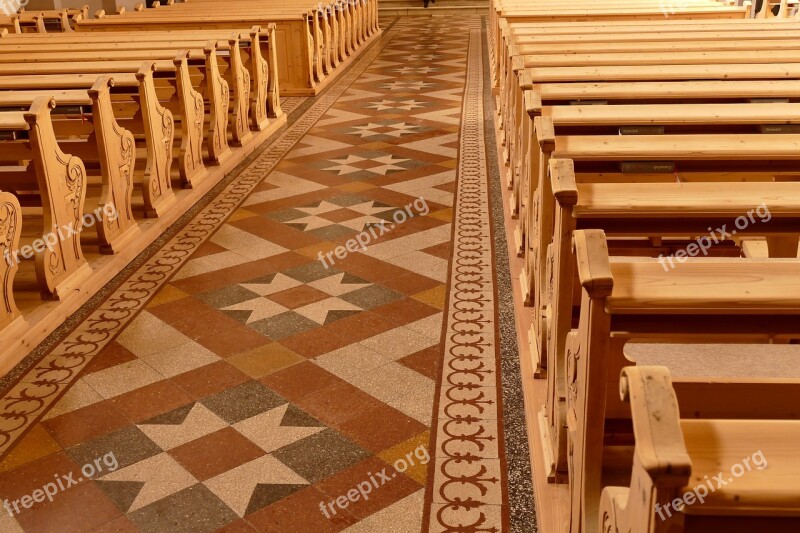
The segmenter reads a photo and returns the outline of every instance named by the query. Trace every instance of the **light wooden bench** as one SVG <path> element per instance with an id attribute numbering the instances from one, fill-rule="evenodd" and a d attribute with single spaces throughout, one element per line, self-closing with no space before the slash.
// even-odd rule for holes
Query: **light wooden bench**
<path id="1" fill-rule="evenodd" d="M 174 123 L 172 112 L 160 104 L 153 76 L 154 65 L 144 63 L 135 74 L 113 74 L 113 87 L 109 88 L 117 120 L 133 133 L 137 146 L 137 160 L 141 161 L 134 175 L 138 179 L 141 174 L 143 211 L 145 217 L 158 217 L 163 215 L 174 205 L 175 197 L 172 185 L 171 172 L 173 159 Z M 96 82 L 98 75 L 82 74 L 65 74 L 61 75 L 37 75 L 0 77 L 0 96 L 8 101 L 18 98 L 28 98 L 33 92 L 45 92 L 55 95 L 68 91 L 89 90 Z"/>
<path id="2" fill-rule="evenodd" d="M 79 157 L 86 167 L 91 162 L 97 169 L 89 168 L 85 177 L 87 184 L 87 197 L 85 203 L 88 211 L 97 213 L 96 240 L 101 253 L 115 253 L 124 248 L 138 233 L 131 200 L 134 188 L 142 188 L 142 183 L 135 184 L 135 164 L 136 148 L 133 134 L 121 126 L 116 119 L 110 93 L 114 80 L 108 76 L 100 76 L 89 90 L 68 90 L 0 91 L 0 109 L 11 109 L 31 106 L 40 98 L 53 98 L 51 120 L 54 137 L 62 149 Z M 86 232 L 82 243 L 87 247 Z M 89 119 L 87 120 L 84 106 L 88 109 Z M 4 185 L 7 189 L 9 185 L 7 180 Z"/>
<path id="3" fill-rule="evenodd" d="M 172 51 L 176 52 L 185 49 L 205 50 L 210 41 L 216 40 L 219 61 L 223 63 L 222 70 L 231 88 L 231 96 L 240 99 L 246 88 L 241 86 L 246 76 L 243 67 L 249 73 L 251 102 L 250 107 L 252 126 L 260 131 L 267 126 L 269 118 L 279 118 L 283 113 L 280 106 L 276 47 L 270 44 L 275 41 L 275 25 L 270 25 L 265 29 L 255 26 L 246 32 L 219 30 L 206 31 L 201 34 L 195 31 L 145 32 L 86 33 L 33 35 L 28 34 L 12 35 L 0 40 L 0 49 L 15 52 L 44 50 L 60 46 L 69 46 L 77 51 L 102 50 L 125 52 L 147 50 Z M 232 100 L 231 109 L 235 111 L 240 109 L 240 105 Z"/>
<path id="4" fill-rule="evenodd" d="M 800 276 L 800 259 L 710 259 L 690 258 L 678 268 L 665 273 L 658 261 L 638 258 L 609 260 L 603 231 L 587 230 L 574 233 L 578 273 L 582 289 L 579 325 L 568 337 L 565 358 L 565 421 L 568 439 L 572 528 L 589 531 L 600 522 L 599 508 L 603 479 L 615 467 L 609 456 L 614 440 L 605 430 L 630 419 L 630 412 L 616 394 L 616 377 L 629 362 L 623 354 L 624 345 L 632 341 L 685 342 L 765 342 L 778 338 L 797 338 L 800 334 Z M 799 415 L 793 403 L 794 419 Z"/>
<path id="5" fill-rule="evenodd" d="M 95 75 L 139 72 L 143 64 L 155 65 L 159 77 L 165 76 L 175 89 L 175 97 L 166 106 L 180 122 L 180 135 L 176 135 L 176 141 L 180 141 L 179 153 L 176 160 L 181 180 L 185 186 L 192 187 L 206 176 L 207 172 L 203 153 L 204 118 L 205 114 L 203 96 L 192 87 L 188 64 L 188 53 L 181 52 L 172 60 L 161 60 L 149 62 L 134 60 L 38 63 L 34 72 L 41 75 L 65 75 L 77 73 Z M 28 63 L 21 64 L 0 64 L 0 78 L 26 75 L 32 71 Z M 220 109 L 228 100 L 224 99 L 216 104 L 217 116 L 227 118 L 227 107 Z"/>
<path id="6" fill-rule="evenodd" d="M 651 531 L 655 532 L 718 531 L 741 533 L 754 531 L 793 532 L 800 528 L 800 471 L 793 448 L 800 436 L 800 421 L 785 412 L 797 406 L 787 399 L 799 397 L 799 380 L 760 380 L 756 379 L 720 380 L 687 384 L 673 383 L 668 368 L 653 366 L 623 368 L 619 386 L 620 400 L 629 403 L 635 448 L 628 466 L 631 481 L 624 486 L 605 486 L 601 495 L 599 518 L 595 528 L 604 531 Z M 674 510 L 674 501 L 688 494 L 681 512 Z M 712 401 L 716 408 L 708 408 Z"/>
<path id="7" fill-rule="evenodd" d="M 23 319 L 14 299 L 13 284 L 18 267 L 17 263 L 12 259 L 12 254 L 19 250 L 22 222 L 22 210 L 19 202 L 15 196 L 8 192 L 0 191 L 0 233 L 3 237 L 0 241 L 0 330 L 14 323 L 21 324 Z M 25 128 L 24 118 L 20 121 L 20 112 L 15 112 L 0 113 L 0 131 L 7 132 Z"/>
<path id="8" fill-rule="evenodd" d="M 238 29 L 245 26 L 276 24 L 276 46 L 282 51 L 276 57 L 282 95 L 314 95 L 328 83 L 331 77 L 325 75 L 326 69 L 338 72 L 334 65 L 334 56 L 343 62 L 352 60 L 358 50 L 380 33 L 376 18 L 368 19 L 360 6 L 373 4 L 354 4 L 332 3 L 330 9 L 316 9 L 311 12 L 302 11 L 302 7 L 283 8 L 273 12 L 265 3 L 237 2 L 236 14 L 232 13 L 230 4 L 201 3 L 180 5 L 107 16 L 102 14 L 101 18 L 80 21 L 77 27 L 78 32 L 164 30 Z M 359 14 L 357 20 L 366 22 L 357 24 L 352 16 L 355 12 Z M 177 15 L 168 15 L 174 9 Z"/>
<path id="9" fill-rule="evenodd" d="M 86 170 L 80 158 L 64 153 L 57 144 L 49 112 L 55 105 L 54 99 L 41 97 L 35 100 L 27 112 L 3 112 L 2 131 L 14 133 L 9 139 L 0 142 L 0 159 L 5 165 L 0 170 L 0 178 L 6 190 L 32 191 L 25 197 L 36 201 L 40 207 L 39 213 L 31 218 L 39 221 L 39 227 L 26 231 L 31 224 L 22 221 L 24 232 L 36 239 L 64 228 L 80 229 L 82 222 L 87 183 Z M 84 257 L 80 242 L 80 232 L 74 233 L 64 229 L 52 246 L 35 246 L 35 278 L 42 297 L 57 300 L 87 278 L 91 271 Z M 4 291 L 13 282 L 4 279 Z M 15 273 L 10 269 L 6 269 L 6 276 Z"/>
<path id="10" fill-rule="evenodd" d="M 770 255 L 774 257 L 797 257 L 800 228 L 800 182 L 774 182 L 770 174 L 736 173 L 690 176 L 690 180 L 712 179 L 726 181 L 658 181 L 657 176 L 640 176 L 637 181 L 626 183 L 601 180 L 578 182 L 570 160 L 551 160 L 549 173 L 554 195 L 558 204 L 552 242 L 547 249 L 544 281 L 535 310 L 537 330 L 531 332 L 532 351 L 547 361 L 548 395 L 543 415 L 550 436 L 554 473 L 566 471 L 566 452 L 563 428 L 556 424 L 558 407 L 565 396 L 563 359 L 567 338 L 580 297 L 575 279 L 576 263 L 571 237 L 577 229 L 601 229 L 619 240 L 608 240 L 609 252 L 614 255 L 654 257 L 658 255 L 668 256 L 678 250 L 692 246 L 697 255 L 726 256 L 738 257 L 742 252 L 733 244 L 743 237 L 764 236 L 775 248 Z M 696 241 L 685 236 L 708 235 L 713 227 L 714 237 L 706 237 L 707 245 L 702 251 Z M 753 216 L 754 221 L 740 229 L 735 220 L 748 214 Z M 732 235 L 720 239 L 716 229 L 726 227 Z M 655 238 L 656 244 L 634 238 Z M 666 258 L 661 262 L 668 267 Z"/>

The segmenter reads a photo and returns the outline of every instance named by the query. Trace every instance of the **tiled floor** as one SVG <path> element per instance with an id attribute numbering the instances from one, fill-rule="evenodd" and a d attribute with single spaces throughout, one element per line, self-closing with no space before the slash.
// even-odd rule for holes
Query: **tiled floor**
<path id="1" fill-rule="evenodd" d="M 481 129 L 483 124 L 462 122 L 466 94 L 482 92 L 480 17 L 400 19 L 351 71 L 315 101 L 291 100 L 291 107 L 305 106 L 304 113 L 217 198 L 4 396 L 2 406 L 0 497 L 19 503 L 19 512 L 0 513 L 0 531 L 340 531 L 451 531 L 453 521 L 471 525 L 457 531 L 500 531 L 503 521 L 492 297 L 491 267 L 465 282 L 458 274 L 490 264 L 491 237 L 456 222 L 456 258 L 454 262 L 453 219 L 472 202 L 487 206 L 485 194 L 459 192 L 458 175 L 477 168 L 462 153 L 468 128 Z M 78 482 L 25 509 L 25 496 L 70 472 Z M 357 236 L 367 240 L 365 248 L 320 258 Z M 347 501 L 348 493 L 372 479 L 370 495 Z M 447 427 L 480 426 L 478 441 Z M 481 360 L 481 370 L 465 371 L 461 363 Z M 343 497 L 347 508 L 320 506 Z M 481 246 L 479 263 L 464 261 Z M 482 338 L 467 341 L 462 326 Z M 401 472 L 394 467 L 398 458 L 409 466 Z M 389 472 L 389 481 L 377 481 L 378 472 Z M 464 355 L 480 344 L 481 356 Z M 456 502 L 473 498 L 471 510 Z M 92 477 L 80 467 L 94 464 Z M 477 387 L 481 400 L 467 398 Z M 482 444 L 477 458 L 470 443 Z M 464 320 L 465 304 L 475 316 Z M 485 522 L 473 520 L 476 508 Z"/>

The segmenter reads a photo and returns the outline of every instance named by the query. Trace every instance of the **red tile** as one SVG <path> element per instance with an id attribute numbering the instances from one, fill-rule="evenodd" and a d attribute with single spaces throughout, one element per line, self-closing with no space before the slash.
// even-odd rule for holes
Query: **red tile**
<path id="1" fill-rule="evenodd" d="M 379 453 L 391 447 L 414 437 L 427 430 L 428 427 L 385 404 L 381 404 L 360 413 L 339 425 L 337 429 L 344 435 L 363 448 L 375 453 Z"/>
<path id="2" fill-rule="evenodd" d="M 437 344 L 428 348 L 402 358 L 398 362 L 409 368 L 418 372 L 438 382 L 440 372 L 440 365 L 443 358 L 443 348 Z"/>
<path id="3" fill-rule="evenodd" d="M 361 483 L 374 480 L 368 499 L 352 496 L 355 501 L 348 501 L 346 510 L 358 518 L 362 519 L 388 506 L 393 504 L 420 489 L 421 485 L 407 476 L 394 470 L 392 466 L 387 464 L 377 457 L 372 457 L 360 463 L 342 471 L 319 483 L 315 487 L 326 495 L 329 501 L 345 496 Z M 390 478 L 388 481 L 382 480 L 380 476 L 376 475 L 379 471 Z"/>
<path id="4" fill-rule="evenodd" d="M 329 426 L 336 426 L 356 416 L 360 413 L 382 404 L 370 395 L 344 381 L 340 382 L 326 387 L 297 400 L 296 403 L 307 412 Z"/>
<path id="5" fill-rule="evenodd" d="M 245 517 L 258 531 L 270 533 L 284 533 L 298 531 L 304 531 L 318 533 L 334 533 L 340 531 L 354 524 L 357 520 L 347 511 L 337 510 L 336 514 L 327 518 L 320 509 L 320 504 L 330 499 L 313 487 L 308 487 L 279 501 Z M 302 530 L 298 529 L 298 522 L 302 522 Z"/>
<path id="6" fill-rule="evenodd" d="M 323 241 L 323 240 L 309 233 L 295 229 L 283 223 L 271 220 L 262 216 L 238 220 L 232 223 L 236 227 L 288 249 L 293 250 L 309 246 Z M 301 205 L 295 202 L 294 206 Z"/>
<path id="7" fill-rule="evenodd" d="M 442 311 L 410 298 L 390 303 L 373 309 L 370 311 L 395 324 L 395 327 L 407 324 L 435 314 Z"/>
<path id="8" fill-rule="evenodd" d="M 115 341 L 113 341 L 108 344 L 96 355 L 92 358 L 85 368 L 83 375 L 85 375 L 131 361 L 137 358 L 135 355 Z"/>
<path id="9" fill-rule="evenodd" d="M 179 375 L 172 378 L 173 381 L 195 399 L 201 399 L 252 380 L 250 377 L 225 361 L 219 361 Z"/>
<path id="10" fill-rule="evenodd" d="M 110 400 L 111 404 L 121 413 L 133 422 L 138 423 L 153 417 L 167 412 L 192 402 L 193 398 L 172 381 L 163 380 L 121 395 Z"/>
<path id="11" fill-rule="evenodd" d="M 313 287 L 306 285 L 296 287 L 275 293 L 268 296 L 269 299 L 278 303 L 290 309 L 294 309 L 316 302 L 329 298 L 328 294 Z"/>
<path id="12" fill-rule="evenodd" d="M 199 480 L 203 481 L 253 460 L 266 454 L 262 449 L 231 427 L 228 427 L 177 447 L 169 451 L 170 455 L 178 461 L 182 466 Z"/>
<path id="13" fill-rule="evenodd" d="M 317 328 L 299 334 L 284 338 L 279 341 L 281 344 L 302 356 L 310 358 L 335 350 L 357 341 L 354 339 L 349 339 L 325 328 Z"/>
<path id="14" fill-rule="evenodd" d="M 327 387 L 342 382 L 342 380 L 311 362 L 302 362 L 259 379 L 266 386 L 288 400 L 297 403 L 302 399 Z"/>
<path id="15" fill-rule="evenodd" d="M 60 445 L 65 448 L 73 446 L 97 436 L 103 435 L 117 429 L 130 425 L 130 421 L 107 400 L 41 422 L 43 426 Z"/>
<path id="16" fill-rule="evenodd" d="M 322 328 L 341 337 L 343 339 L 347 341 L 346 345 L 362 340 L 393 329 L 398 325 L 387 319 L 369 312 L 363 312 L 336 321 Z"/>
<path id="17" fill-rule="evenodd" d="M 402 275 L 382 281 L 381 285 L 393 290 L 409 295 L 415 294 L 435 287 L 442 284 L 438 281 L 412 272 L 408 272 Z"/>
<path id="18" fill-rule="evenodd" d="M 196 339 L 197 342 L 221 357 L 227 357 L 269 344 L 272 340 L 268 337 L 236 321 L 236 325 L 226 330 L 212 332 L 205 336 Z"/>

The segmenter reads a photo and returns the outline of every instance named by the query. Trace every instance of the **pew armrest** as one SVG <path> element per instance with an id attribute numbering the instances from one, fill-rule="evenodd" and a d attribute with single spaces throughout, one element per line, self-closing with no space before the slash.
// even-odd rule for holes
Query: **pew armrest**
<path id="1" fill-rule="evenodd" d="M 610 266 L 608 248 L 605 233 L 601 230 L 581 230 L 573 232 L 573 244 L 577 261 L 578 274 L 581 284 L 593 298 L 604 298 L 609 296 L 613 289 L 613 279 Z"/>
<path id="2" fill-rule="evenodd" d="M 691 472 L 691 460 L 684 443 L 677 397 L 674 391 L 668 369 L 659 366 L 624 367 L 620 381 L 620 395 L 622 400 L 630 403 L 634 434 L 636 444 L 635 453 L 637 462 L 642 466 L 657 486 L 682 487 L 688 483 Z"/>
<path id="3" fill-rule="evenodd" d="M 563 206 L 573 206 L 577 204 L 578 198 L 578 191 L 575 177 L 574 164 L 571 159 L 559 159 L 555 158 L 550 160 L 548 170 L 552 185 L 553 193 L 557 201 Z"/>

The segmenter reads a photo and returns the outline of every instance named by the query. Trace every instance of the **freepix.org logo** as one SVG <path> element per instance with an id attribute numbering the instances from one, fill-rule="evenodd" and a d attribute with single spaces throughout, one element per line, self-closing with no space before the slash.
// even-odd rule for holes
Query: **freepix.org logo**
<path id="1" fill-rule="evenodd" d="M 28 3 L 29 0 L 0 0 L 0 12 L 8 16 L 16 14 L 20 8 L 25 7 Z"/>

